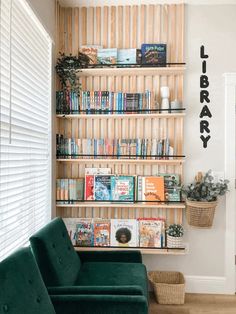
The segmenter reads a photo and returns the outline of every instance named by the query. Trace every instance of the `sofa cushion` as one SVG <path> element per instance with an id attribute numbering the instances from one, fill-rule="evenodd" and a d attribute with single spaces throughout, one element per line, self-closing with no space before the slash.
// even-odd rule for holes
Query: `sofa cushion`
<path id="1" fill-rule="evenodd" d="M 72 244 L 68 234 L 67 230 L 63 221 L 60 217 L 53 220 L 38 232 L 31 237 L 30 240 L 33 252 L 35 256 L 44 281 L 46 286 L 69 285 L 74 285 L 80 269 L 81 264 L 80 259 L 78 255 L 75 251 Z"/>
<path id="2" fill-rule="evenodd" d="M 75 284 L 82 286 L 90 285 L 91 286 L 113 286 L 130 285 L 134 285 L 142 287 L 143 295 L 148 299 L 148 285 L 146 268 L 143 264 L 139 263 L 130 263 L 100 262 L 88 262 L 83 264 L 78 275 L 78 278 Z"/>
<path id="3" fill-rule="evenodd" d="M 17 314 L 55 314 L 55 311 L 48 295 L 47 290 L 44 284 L 37 265 L 30 248 L 24 248 L 17 251 L 0 263 L 0 313 Z"/>

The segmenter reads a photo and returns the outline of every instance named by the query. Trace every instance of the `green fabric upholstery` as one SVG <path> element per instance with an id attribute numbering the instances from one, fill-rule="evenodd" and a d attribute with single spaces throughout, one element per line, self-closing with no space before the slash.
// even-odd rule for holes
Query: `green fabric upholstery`
<path id="1" fill-rule="evenodd" d="M 105 314 L 147 314 L 148 295 L 147 276 L 146 268 L 142 263 L 141 255 L 139 251 L 118 251 L 95 252 L 91 251 L 87 252 L 76 252 L 73 247 L 69 238 L 66 228 L 62 219 L 58 217 L 30 238 L 30 242 L 35 256 L 57 313 L 77 314 L 81 313 L 86 314 L 96 314 L 100 313 Z"/>
<path id="2" fill-rule="evenodd" d="M 55 314 L 55 311 L 49 297 L 41 276 L 37 265 L 30 248 L 24 248 L 17 251 L 0 263 L 0 314 L 7 314 Z"/>
<path id="3" fill-rule="evenodd" d="M 131 251 L 125 251 L 120 250 L 118 251 L 79 251 L 77 252 L 80 258 L 82 263 L 87 262 L 113 262 L 132 263 L 142 263 L 142 257 L 141 252 L 137 250 Z"/>
<path id="4" fill-rule="evenodd" d="M 143 295 L 143 291 L 141 287 L 139 286 L 134 285 L 112 286 L 99 286 L 95 285 L 97 286 L 72 286 L 52 287 L 48 287 L 48 291 L 50 295 L 84 295 L 82 294 L 89 295 L 87 294 L 94 295 L 98 295 L 96 294 L 105 295 Z"/>
<path id="5" fill-rule="evenodd" d="M 44 281 L 47 286 L 56 286 L 73 285 L 77 279 L 81 264 L 79 256 L 75 251 L 68 235 L 68 233 L 64 223 L 61 218 L 57 218 L 53 220 L 38 232 L 31 237 L 30 240 L 31 246 L 36 259 Z"/>
<path id="6" fill-rule="evenodd" d="M 88 286 L 86 285 L 95 286 L 105 286 L 107 285 L 112 286 L 133 285 L 137 285 L 141 287 L 144 295 L 148 300 L 148 296 L 147 275 L 146 268 L 143 264 L 133 263 L 125 263 L 97 262 L 89 262 L 83 264 L 80 271 L 78 278 L 75 284 L 79 286 Z"/>
<path id="7" fill-rule="evenodd" d="M 143 296 L 125 296 L 123 295 L 119 296 L 107 295 L 103 296 L 99 295 L 82 295 L 78 296 L 70 295 L 61 296 L 55 295 L 57 296 L 51 296 L 51 299 L 55 308 L 57 314 L 120 314 L 148 314 L 148 306 L 146 298 Z"/>

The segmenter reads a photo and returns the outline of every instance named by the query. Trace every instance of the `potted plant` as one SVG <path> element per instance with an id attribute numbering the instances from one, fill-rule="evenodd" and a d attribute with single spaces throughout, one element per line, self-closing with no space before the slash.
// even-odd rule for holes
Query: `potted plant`
<path id="1" fill-rule="evenodd" d="M 217 205 L 218 201 L 218 196 L 223 196 L 228 190 L 228 185 L 229 181 L 220 179 L 221 180 L 216 180 L 212 174 L 210 169 L 204 176 L 201 172 L 195 177 L 195 181 L 186 187 L 182 187 L 182 191 L 186 198 L 186 215 L 188 224 L 195 227 L 208 228 L 212 227 L 214 217 L 215 209 Z"/>
<path id="2" fill-rule="evenodd" d="M 170 224 L 166 231 L 167 235 L 167 247 L 170 248 L 177 248 L 182 247 L 182 242 L 184 231 L 183 226 L 179 224 Z"/>

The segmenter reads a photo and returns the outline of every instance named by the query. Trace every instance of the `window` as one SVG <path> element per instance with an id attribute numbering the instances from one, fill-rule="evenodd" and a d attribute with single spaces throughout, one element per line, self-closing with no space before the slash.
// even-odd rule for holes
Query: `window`
<path id="1" fill-rule="evenodd" d="M 30 8 L 25 0 L 5 0 L 0 2 L 0 108 L 0 261 L 18 247 L 27 243 L 30 236 L 51 219 L 51 63 L 52 43 L 50 38 Z"/>

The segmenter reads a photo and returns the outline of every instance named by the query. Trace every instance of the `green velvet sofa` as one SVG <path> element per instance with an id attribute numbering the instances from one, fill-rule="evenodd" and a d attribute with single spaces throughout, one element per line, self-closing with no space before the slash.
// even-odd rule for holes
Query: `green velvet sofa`
<path id="1" fill-rule="evenodd" d="M 148 285 L 146 268 L 142 263 L 141 253 L 138 251 L 98 251 L 76 252 L 69 238 L 64 222 L 61 218 L 56 218 L 34 235 L 30 239 L 31 246 L 40 270 L 42 277 L 50 295 L 63 297 L 70 296 L 70 307 L 75 306 L 73 300 L 78 295 L 89 303 L 91 308 L 94 304 L 93 312 L 91 312 L 84 307 L 82 313 L 92 313 L 113 314 L 117 313 L 128 314 L 148 314 Z M 101 297 L 103 301 L 100 306 L 96 304 Z M 56 311 L 58 310 L 54 299 L 53 301 Z"/>
<path id="2" fill-rule="evenodd" d="M 96 290 L 93 294 L 75 294 L 73 293 L 65 295 L 49 295 L 41 276 L 40 272 L 34 257 L 30 248 L 22 248 L 10 256 L 0 263 L 0 314 L 92 314 L 96 313 L 100 314 L 117 313 L 115 314 L 128 313 L 145 313 L 145 302 L 141 296 L 137 295 L 130 296 L 125 294 L 119 295 L 98 295 Z"/>

